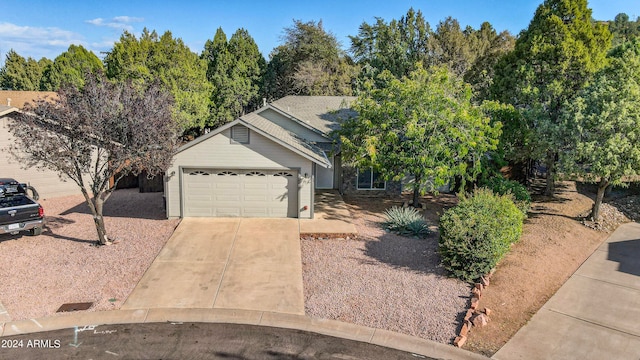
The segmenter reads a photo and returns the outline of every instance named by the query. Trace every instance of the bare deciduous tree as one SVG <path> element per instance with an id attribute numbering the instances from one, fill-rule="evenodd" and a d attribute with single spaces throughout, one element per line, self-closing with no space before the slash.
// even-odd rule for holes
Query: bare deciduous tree
<path id="1" fill-rule="evenodd" d="M 70 179 L 78 185 L 92 213 L 98 236 L 98 243 L 102 245 L 109 243 L 103 217 L 103 205 L 115 189 L 120 179 L 129 174 L 137 175 L 144 171 L 150 176 L 159 175 L 169 167 L 176 145 L 176 126 L 171 116 L 173 101 L 170 95 L 155 84 L 142 88 L 134 86 L 129 82 L 110 82 L 102 75 L 87 74 L 83 89 L 67 86 L 59 90 L 57 99 L 40 99 L 26 106 L 10 129 L 16 140 L 9 150 L 26 165 L 49 169 L 58 173 L 61 178 Z"/>

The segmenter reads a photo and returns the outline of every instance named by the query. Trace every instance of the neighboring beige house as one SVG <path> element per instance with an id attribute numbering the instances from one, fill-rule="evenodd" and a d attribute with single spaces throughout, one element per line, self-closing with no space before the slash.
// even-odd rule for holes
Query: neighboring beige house
<path id="1" fill-rule="evenodd" d="M 384 192 L 390 189 L 384 181 L 379 181 L 371 171 L 358 172 L 350 170 L 343 172 L 339 152 L 334 150 L 329 134 L 333 130 L 339 128 L 341 121 L 356 114 L 349 105 L 356 98 L 339 96 L 287 96 L 264 106 L 182 146 L 176 154 L 172 166 L 165 177 L 165 193 L 168 217 L 224 217 L 228 216 L 313 218 L 314 190 L 319 189 L 337 189 L 343 192 L 365 192 L 369 194 Z"/>
<path id="2" fill-rule="evenodd" d="M 18 181 L 27 183 L 34 187 L 38 192 L 41 198 L 49 198 L 70 195 L 79 193 L 77 185 L 72 181 L 63 181 L 55 172 L 48 170 L 41 170 L 34 168 L 25 168 L 6 150 L 14 141 L 9 129 L 11 120 L 11 114 L 18 111 L 23 107 L 25 103 L 30 102 L 40 97 L 53 96 L 57 94 L 53 92 L 17 91 L 0 91 L 0 177 L 14 178 Z"/>

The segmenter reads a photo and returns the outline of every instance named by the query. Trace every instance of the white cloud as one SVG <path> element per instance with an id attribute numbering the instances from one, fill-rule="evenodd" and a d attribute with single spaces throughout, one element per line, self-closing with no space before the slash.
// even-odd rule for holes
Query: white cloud
<path id="1" fill-rule="evenodd" d="M 115 22 L 124 23 L 128 23 L 141 22 L 144 20 L 143 18 L 126 16 L 116 16 L 118 17 L 114 17 L 113 20 Z"/>
<path id="2" fill-rule="evenodd" d="M 103 57 L 103 53 L 110 50 L 123 30 L 134 32 L 133 24 L 143 22 L 143 18 L 128 16 L 118 16 L 111 19 L 96 18 L 83 21 L 103 30 L 95 31 L 87 31 L 82 34 L 76 32 L 54 27 L 23 26 L 7 22 L 0 22 L 0 67 L 4 62 L 6 53 L 11 49 L 15 50 L 18 54 L 26 58 L 31 57 L 37 60 L 44 57 L 52 60 L 68 49 L 69 45 L 81 45 L 93 52 L 99 57 Z M 115 29 L 106 31 L 110 34 L 102 34 L 107 29 Z"/>
<path id="3" fill-rule="evenodd" d="M 35 40 L 40 39 L 45 40 L 53 38 L 58 39 L 74 40 L 80 37 L 80 35 L 73 32 L 54 27 L 49 27 L 45 28 L 41 27 L 21 26 L 5 22 L 0 24 L 0 38 L 9 39 L 14 39 Z"/>
<path id="4" fill-rule="evenodd" d="M 94 25 L 99 26 L 103 25 L 104 21 L 104 19 L 100 18 L 95 18 L 97 19 L 87 20 L 84 22 Z"/>
<path id="5" fill-rule="evenodd" d="M 32 57 L 38 59 L 42 57 L 47 57 L 52 59 L 68 48 L 70 44 L 83 45 L 86 43 L 83 36 L 74 32 L 54 27 L 44 27 L 22 26 L 5 22 L 0 22 L 0 51 L 3 55 L 11 49 L 15 50 L 19 54 L 24 57 Z"/>
<path id="6" fill-rule="evenodd" d="M 132 32 L 133 30 L 133 26 L 129 24 L 134 23 L 141 22 L 144 20 L 143 18 L 127 16 L 117 16 L 106 22 L 103 18 L 97 18 L 89 20 L 85 20 L 85 22 L 97 26 L 103 26 L 118 29 L 126 30 Z"/>

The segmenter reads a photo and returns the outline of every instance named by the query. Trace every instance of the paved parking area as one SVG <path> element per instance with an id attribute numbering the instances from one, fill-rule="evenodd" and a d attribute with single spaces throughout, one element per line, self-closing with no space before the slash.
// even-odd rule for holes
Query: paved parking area
<path id="1" fill-rule="evenodd" d="M 297 219 L 204 218 L 184 218 L 181 223 L 124 304 L 121 309 L 170 308 L 210 308 L 256 310 L 296 314 L 304 314 L 304 301 L 303 294 L 299 224 Z"/>

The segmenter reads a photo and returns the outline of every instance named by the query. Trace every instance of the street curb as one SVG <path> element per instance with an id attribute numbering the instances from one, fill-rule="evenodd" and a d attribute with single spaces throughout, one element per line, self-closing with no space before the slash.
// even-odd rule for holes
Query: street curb
<path id="1" fill-rule="evenodd" d="M 72 329 L 76 327 L 122 324 L 170 322 L 232 323 L 292 329 L 310 332 L 372 344 L 439 359 L 454 359 L 485 360 L 489 358 L 456 347 L 395 332 L 347 323 L 333 320 L 312 318 L 301 315 L 248 310 L 212 309 L 152 308 L 154 309 L 120 310 L 66 314 L 59 316 L 0 323 L 0 337 L 67 329 Z"/>

